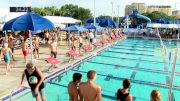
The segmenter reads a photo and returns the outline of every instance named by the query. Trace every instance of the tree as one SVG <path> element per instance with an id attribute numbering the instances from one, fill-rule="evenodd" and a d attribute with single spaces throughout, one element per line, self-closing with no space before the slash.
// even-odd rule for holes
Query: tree
<path id="1" fill-rule="evenodd" d="M 153 21 L 158 18 L 165 18 L 169 20 L 175 20 L 175 17 L 173 16 L 169 16 L 162 12 L 155 11 L 151 13 L 145 13 L 141 14 L 144 15 L 148 17 Z"/>
<path id="2" fill-rule="evenodd" d="M 67 4 L 65 5 L 60 8 L 54 7 L 56 6 L 41 8 L 32 8 L 32 11 L 37 14 L 43 16 L 59 16 L 74 17 L 72 18 L 83 20 L 81 21 L 85 22 L 85 20 L 92 17 L 92 14 L 90 10 L 88 9 L 82 8 L 84 7 L 79 7 L 76 5 L 71 4 Z"/>
<path id="3" fill-rule="evenodd" d="M 64 16 L 73 17 L 73 18 L 82 20 L 84 23 L 85 19 L 87 19 L 92 17 L 92 14 L 90 10 L 88 9 L 82 8 L 84 7 L 79 7 L 76 5 L 71 4 L 67 4 L 63 6 L 62 6 L 60 10 L 61 12 L 61 16 Z"/>

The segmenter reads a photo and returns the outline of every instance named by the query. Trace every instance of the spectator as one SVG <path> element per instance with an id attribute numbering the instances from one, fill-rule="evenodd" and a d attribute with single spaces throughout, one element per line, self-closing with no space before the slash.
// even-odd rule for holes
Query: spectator
<path id="1" fill-rule="evenodd" d="M 126 78 L 123 82 L 123 88 L 122 89 L 118 89 L 117 94 L 117 101 L 132 101 L 132 95 L 129 94 L 128 90 L 130 86 L 130 81 L 127 79 Z"/>
<path id="2" fill-rule="evenodd" d="M 82 74 L 78 73 L 74 73 L 73 76 L 73 81 L 71 81 L 68 85 L 68 91 L 69 97 L 69 101 L 79 101 L 79 94 L 78 83 L 80 83 L 81 82 Z"/>
<path id="3" fill-rule="evenodd" d="M 157 90 L 153 90 L 151 93 L 151 99 L 150 97 L 151 100 L 149 101 L 161 101 L 161 95 L 159 91 Z"/>
<path id="4" fill-rule="evenodd" d="M 95 79 L 96 81 L 96 71 L 92 70 L 91 70 L 89 71 L 88 71 L 87 75 L 88 81 L 86 82 L 80 83 L 80 88 L 79 86 L 80 92 L 80 101 L 102 101 L 101 88 L 101 87 L 95 84 L 94 83 Z"/>

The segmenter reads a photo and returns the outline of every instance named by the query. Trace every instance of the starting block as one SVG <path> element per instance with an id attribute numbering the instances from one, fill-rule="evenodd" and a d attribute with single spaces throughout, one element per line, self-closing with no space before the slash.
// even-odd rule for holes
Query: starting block
<path id="1" fill-rule="evenodd" d="M 50 57 L 47 58 L 46 61 L 47 62 L 51 64 L 51 65 L 48 69 L 49 72 L 51 68 L 56 67 L 54 66 L 61 63 L 61 61 L 55 58 L 50 56 Z"/>

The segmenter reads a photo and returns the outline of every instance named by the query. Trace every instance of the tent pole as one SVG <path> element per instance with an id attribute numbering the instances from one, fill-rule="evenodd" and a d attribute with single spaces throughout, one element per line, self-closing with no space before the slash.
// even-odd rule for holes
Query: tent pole
<path id="1" fill-rule="evenodd" d="M 33 63 L 34 62 L 33 59 L 33 53 L 32 40 L 32 35 L 30 29 L 29 32 L 30 42 L 31 54 L 31 62 Z"/>

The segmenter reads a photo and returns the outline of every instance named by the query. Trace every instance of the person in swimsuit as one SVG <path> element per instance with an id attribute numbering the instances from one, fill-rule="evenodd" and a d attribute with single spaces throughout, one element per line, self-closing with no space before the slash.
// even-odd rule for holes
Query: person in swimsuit
<path id="1" fill-rule="evenodd" d="M 56 58 L 57 56 L 57 43 L 55 39 L 52 39 L 52 41 L 49 46 L 50 51 L 51 55 L 51 57 L 52 57 Z"/>
<path id="2" fill-rule="evenodd" d="M 23 74 L 22 75 L 21 81 L 18 87 L 19 89 L 22 85 L 24 80 L 25 75 L 27 79 L 27 81 L 28 83 L 31 89 L 31 91 L 34 98 L 35 96 L 36 101 L 40 101 L 40 98 L 38 94 L 40 92 L 41 97 L 42 101 L 46 101 L 45 96 L 45 87 L 44 80 L 45 78 L 41 70 L 37 67 L 33 65 L 34 64 L 30 62 L 30 64 L 29 62 L 26 66 L 26 69 L 25 69 Z"/>
<path id="3" fill-rule="evenodd" d="M 51 57 L 56 58 L 57 58 L 57 41 L 54 39 L 52 39 L 52 41 L 49 45 L 49 46 Z M 56 67 L 53 63 L 50 67 L 49 69 L 48 67 L 48 71 L 52 70 L 51 69 Z"/>
<path id="4" fill-rule="evenodd" d="M 161 95 L 159 91 L 157 90 L 153 90 L 151 93 L 150 101 L 163 101 L 161 99 Z"/>
<path id="5" fill-rule="evenodd" d="M 35 58 L 38 57 L 39 59 L 39 41 L 38 37 L 35 37 L 32 44 L 34 49 L 33 50 L 33 54 Z M 37 56 L 36 57 L 36 55 L 37 55 Z"/>
<path id="6" fill-rule="evenodd" d="M 73 76 L 73 81 L 71 81 L 68 85 L 68 91 L 69 97 L 69 101 L 79 101 L 79 94 L 78 83 L 80 83 L 81 82 L 82 74 L 78 73 L 74 73 Z"/>
<path id="7" fill-rule="evenodd" d="M 11 61 L 11 57 L 13 54 L 10 48 L 8 48 L 8 43 L 4 43 L 4 48 L 2 48 L 0 58 L 0 62 L 1 60 L 1 58 L 4 57 L 4 59 L 6 67 L 6 74 L 5 72 L 6 76 L 11 69 L 10 63 Z"/>
<path id="8" fill-rule="evenodd" d="M 132 101 L 133 100 L 132 95 L 131 96 L 128 92 L 128 90 L 130 86 L 130 81 L 127 79 L 126 78 L 123 82 L 123 89 L 118 89 L 117 94 L 117 101 Z"/>
<path id="9" fill-rule="evenodd" d="M 25 63 L 27 64 L 27 60 L 28 52 L 28 44 L 26 43 L 26 39 L 23 40 L 25 41 L 21 43 L 22 52 L 24 56 Z"/>
<path id="10" fill-rule="evenodd" d="M 15 41 L 13 40 L 16 40 L 12 35 L 11 33 L 8 38 L 8 45 L 12 52 L 13 54 L 14 52 L 14 45 Z M 13 62 L 15 60 L 13 56 L 12 55 Z"/>
<path id="11" fill-rule="evenodd" d="M 101 88 L 101 87 L 95 84 L 94 83 L 95 79 L 96 81 L 96 71 L 92 70 L 90 70 L 89 72 L 88 70 L 87 76 L 88 80 L 89 81 L 80 83 L 79 89 L 80 93 L 80 101 L 102 101 Z"/>
<path id="12" fill-rule="evenodd" d="M 72 51 L 73 50 L 76 50 L 75 44 L 76 38 L 74 33 L 71 38 L 70 36 L 71 46 Z"/>
<path id="13" fill-rule="evenodd" d="M 81 54 L 81 48 L 83 45 L 83 40 L 82 36 L 79 36 L 79 54 Z"/>

